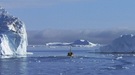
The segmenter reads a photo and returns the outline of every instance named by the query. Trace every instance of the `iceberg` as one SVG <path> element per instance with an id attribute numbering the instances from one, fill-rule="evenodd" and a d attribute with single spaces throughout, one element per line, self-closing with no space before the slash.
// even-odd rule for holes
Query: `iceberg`
<path id="1" fill-rule="evenodd" d="M 9 55 L 10 56 L 14 55 L 12 56 L 17 55 L 26 55 L 27 51 L 27 44 L 28 46 L 27 35 L 25 25 L 25 24 L 16 17 L 13 16 L 8 13 L 4 8 L 0 7 L 0 55 L 2 56 L 6 55 L 5 56 Z"/>
<path id="2" fill-rule="evenodd" d="M 109 44 L 105 46 L 101 47 L 100 46 L 100 51 L 103 52 L 121 52 L 130 53 L 128 52 L 133 53 L 135 52 L 135 36 L 132 34 L 127 34 L 129 35 L 125 34 L 127 35 L 122 35 L 119 37 L 113 40 L 112 43 Z"/>
<path id="3" fill-rule="evenodd" d="M 95 44 L 91 42 L 87 41 L 89 40 L 78 39 L 80 40 L 76 40 L 73 42 L 68 43 L 64 42 L 66 43 L 60 42 L 58 42 L 46 43 L 46 46 L 67 46 L 80 47 L 96 47 L 101 46 L 99 44 Z"/>
<path id="4" fill-rule="evenodd" d="M 71 44 L 72 46 L 79 47 L 95 47 L 100 45 L 96 44 L 95 44 L 87 40 L 79 39 L 80 40 L 76 40 L 72 43 Z"/>

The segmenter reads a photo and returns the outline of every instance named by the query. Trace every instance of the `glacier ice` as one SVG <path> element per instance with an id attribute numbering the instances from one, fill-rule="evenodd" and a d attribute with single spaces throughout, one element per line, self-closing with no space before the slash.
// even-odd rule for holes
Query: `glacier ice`
<path id="1" fill-rule="evenodd" d="M 1 7 L 0 8 L 0 55 L 12 55 L 10 56 L 15 55 L 26 55 L 27 51 L 26 52 L 27 48 L 27 44 L 28 46 L 27 39 L 27 35 L 25 27 L 25 24 L 16 17 L 13 16 L 9 14 L 6 10 Z"/>

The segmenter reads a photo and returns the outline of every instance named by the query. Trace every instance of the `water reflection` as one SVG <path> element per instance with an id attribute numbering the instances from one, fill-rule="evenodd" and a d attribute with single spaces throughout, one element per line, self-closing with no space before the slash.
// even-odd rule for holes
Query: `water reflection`
<path id="1" fill-rule="evenodd" d="M 26 58 L 5 58 L 7 59 L 3 58 L 5 59 L 0 59 L 0 75 L 28 75 L 27 72 L 27 63 L 26 60 L 27 62 Z"/>

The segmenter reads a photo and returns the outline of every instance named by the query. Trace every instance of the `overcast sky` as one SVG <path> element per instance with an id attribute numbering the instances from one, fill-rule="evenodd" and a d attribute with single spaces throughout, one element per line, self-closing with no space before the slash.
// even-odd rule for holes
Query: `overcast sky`
<path id="1" fill-rule="evenodd" d="M 113 29 L 130 29 L 134 30 L 135 28 L 135 5 L 135 0 L 0 0 L 0 5 L 5 8 L 10 13 L 18 17 L 22 20 L 23 20 L 26 25 L 28 31 L 29 30 L 34 30 L 53 29 L 73 29 L 71 30 L 78 29 L 92 29 L 97 30 L 102 29 L 100 30 Z"/>
<path id="2" fill-rule="evenodd" d="M 71 42 L 78 39 L 83 39 L 91 41 L 95 43 L 101 43 L 105 44 L 109 43 L 114 39 L 118 37 L 123 34 L 128 34 L 133 33 L 134 35 L 135 29 L 135 0 L 0 0 L 0 5 L 4 8 L 11 14 L 18 17 L 26 24 L 26 28 L 28 32 L 29 43 L 32 44 L 43 44 L 47 42 Z M 34 30 L 39 30 L 37 31 L 32 31 Z"/>

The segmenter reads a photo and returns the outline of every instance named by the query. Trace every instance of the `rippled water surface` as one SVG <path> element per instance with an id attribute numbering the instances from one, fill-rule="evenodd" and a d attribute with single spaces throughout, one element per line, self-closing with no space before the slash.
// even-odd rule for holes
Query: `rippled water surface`
<path id="1" fill-rule="evenodd" d="M 67 57 L 66 55 L 68 51 L 66 50 L 57 50 L 53 49 L 53 50 L 42 49 L 36 48 L 35 50 L 31 49 L 30 49 L 27 51 L 34 53 L 27 56 L 28 57 L 3 58 L 0 59 L 0 75 L 134 75 L 135 73 L 135 58 L 134 54 L 101 54 L 89 53 L 90 50 L 73 50 L 74 54 L 75 54 L 74 57 Z"/>

